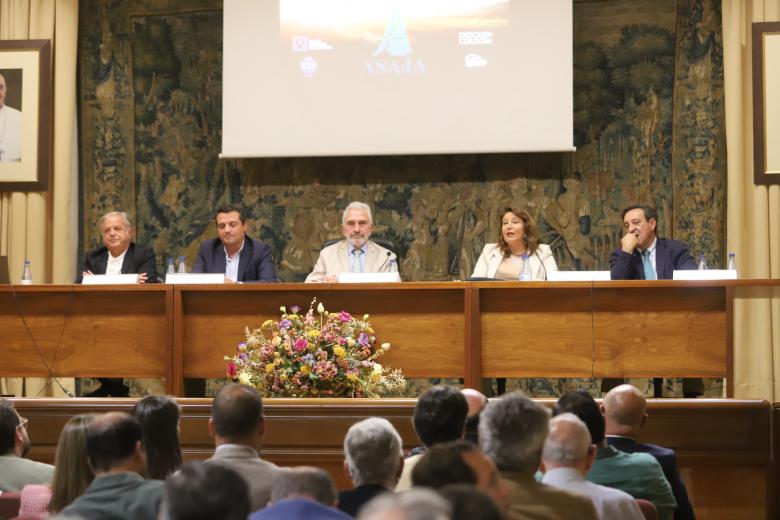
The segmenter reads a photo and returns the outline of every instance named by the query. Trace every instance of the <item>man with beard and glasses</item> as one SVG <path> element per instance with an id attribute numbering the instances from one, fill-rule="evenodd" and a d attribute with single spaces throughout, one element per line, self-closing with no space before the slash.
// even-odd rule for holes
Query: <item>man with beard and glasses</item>
<path id="1" fill-rule="evenodd" d="M 18 414 L 11 401 L 0 399 L 0 492 L 18 492 L 27 484 L 48 484 L 52 481 L 54 470 L 53 466 L 24 458 L 30 449 L 30 440 L 26 429 L 27 421 Z"/>
<path id="2" fill-rule="evenodd" d="M 305 282 L 336 282 L 340 273 L 351 272 L 360 273 L 397 272 L 396 254 L 369 239 L 373 229 L 373 221 L 370 207 L 363 202 L 353 202 L 348 205 L 343 214 L 342 221 L 342 229 L 345 239 L 322 249 L 313 270 L 307 277 Z"/>

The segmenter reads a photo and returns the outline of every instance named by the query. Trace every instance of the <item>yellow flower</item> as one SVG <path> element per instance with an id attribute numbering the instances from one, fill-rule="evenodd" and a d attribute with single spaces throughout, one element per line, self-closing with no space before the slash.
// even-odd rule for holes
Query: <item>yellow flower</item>
<path id="1" fill-rule="evenodd" d="M 358 379 L 358 375 L 355 373 L 351 373 L 347 374 L 347 379 L 351 381 L 357 381 Z"/>
<path id="2" fill-rule="evenodd" d="M 369 380 L 372 382 L 379 382 L 382 376 L 381 372 L 377 373 L 378 372 L 372 372 L 369 376 Z"/>
<path id="3" fill-rule="evenodd" d="M 310 330 L 307 334 L 311 339 L 315 339 L 320 336 L 320 331 L 316 330 Z"/>
<path id="4" fill-rule="evenodd" d="M 280 353 L 277 351 L 278 352 L 274 352 L 274 356 L 275 358 L 279 358 L 280 357 Z"/>
<path id="5" fill-rule="evenodd" d="M 271 326 L 274 322 L 273 320 L 269 319 L 264 322 L 261 327 L 263 329 L 265 329 Z"/>
<path id="6" fill-rule="evenodd" d="M 280 357 L 276 357 L 273 362 L 274 365 L 278 366 L 282 364 L 282 360 Z"/>
<path id="7" fill-rule="evenodd" d="M 348 346 L 353 347 L 354 347 L 355 343 L 356 343 L 354 339 L 350 337 L 348 337 L 346 341 L 347 341 Z"/>
<path id="8" fill-rule="evenodd" d="M 269 373 L 273 372 L 273 371 L 275 367 L 274 363 L 270 363 L 265 366 L 265 369 L 268 374 Z"/>
<path id="9" fill-rule="evenodd" d="M 300 372 L 304 375 L 308 375 L 311 371 L 311 367 L 308 365 L 302 365 L 300 368 Z"/>
<path id="10" fill-rule="evenodd" d="M 342 358 L 346 356 L 346 352 L 344 348 L 340 346 L 337 346 L 333 348 L 333 352 L 337 357 Z"/>
<path id="11" fill-rule="evenodd" d="M 366 327 L 366 332 L 370 334 L 374 334 L 374 329 L 371 327 Z"/>
<path id="12" fill-rule="evenodd" d="M 284 373 L 280 376 L 280 380 L 283 381 L 287 381 L 288 377 L 286 373 Z"/>
<path id="13" fill-rule="evenodd" d="M 271 344 L 276 347 L 280 345 L 282 340 L 280 336 L 274 336 L 271 341 Z"/>
<path id="14" fill-rule="evenodd" d="M 245 372 L 241 372 L 239 375 L 238 379 L 240 383 L 246 385 L 250 385 L 251 383 L 251 376 L 249 373 Z"/>

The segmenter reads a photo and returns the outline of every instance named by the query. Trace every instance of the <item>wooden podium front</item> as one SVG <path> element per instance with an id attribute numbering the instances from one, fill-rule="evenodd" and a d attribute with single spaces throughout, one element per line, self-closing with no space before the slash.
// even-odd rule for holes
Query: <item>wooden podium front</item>
<path id="1" fill-rule="evenodd" d="M 402 370 L 407 377 L 462 377 L 466 386 L 478 387 L 481 377 L 727 377 L 727 395 L 732 396 L 733 372 L 732 308 L 735 287 L 780 286 L 779 280 L 736 280 L 724 281 L 486 282 L 367 284 L 266 284 L 163 286 L 0 286 L 1 376 L 60 376 L 165 377 L 167 393 L 182 395 L 182 378 L 224 377 L 224 356 L 233 354 L 244 337 L 244 328 L 257 328 L 267 319 L 279 319 L 279 306 L 299 305 L 304 313 L 314 297 L 332 312 L 344 310 L 356 315 L 369 314 L 379 341 L 393 344 L 382 363 Z"/>

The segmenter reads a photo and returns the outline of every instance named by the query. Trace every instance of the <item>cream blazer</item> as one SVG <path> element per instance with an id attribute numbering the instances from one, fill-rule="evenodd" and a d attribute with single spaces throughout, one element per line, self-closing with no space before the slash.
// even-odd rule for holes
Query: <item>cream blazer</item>
<path id="1" fill-rule="evenodd" d="M 312 271 L 305 280 L 306 283 L 321 282 L 325 275 L 336 275 L 346 272 L 350 272 L 347 243 L 345 239 L 321 250 L 319 257 Z M 394 272 L 398 271 L 396 255 L 389 250 L 369 240 L 367 244 L 365 263 L 365 272 L 381 272 Z"/>
<path id="2" fill-rule="evenodd" d="M 471 276 L 476 277 L 495 278 L 497 270 L 504 258 L 497 243 L 490 243 L 485 246 L 476 264 L 474 271 Z M 532 280 L 546 280 L 547 274 L 552 271 L 557 271 L 557 266 L 550 247 L 545 244 L 539 244 L 537 250 L 529 258 Z"/>

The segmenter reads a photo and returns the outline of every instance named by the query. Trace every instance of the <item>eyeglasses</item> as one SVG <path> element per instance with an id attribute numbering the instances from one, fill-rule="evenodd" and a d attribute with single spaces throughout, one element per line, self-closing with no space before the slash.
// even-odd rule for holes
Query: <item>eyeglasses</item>
<path id="1" fill-rule="evenodd" d="M 25 418 L 20 416 L 20 422 L 18 426 L 17 424 L 17 427 L 21 427 L 26 429 L 26 427 L 29 422 L 29 420 Z"/>

